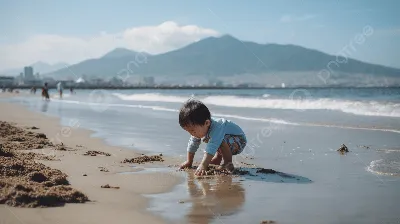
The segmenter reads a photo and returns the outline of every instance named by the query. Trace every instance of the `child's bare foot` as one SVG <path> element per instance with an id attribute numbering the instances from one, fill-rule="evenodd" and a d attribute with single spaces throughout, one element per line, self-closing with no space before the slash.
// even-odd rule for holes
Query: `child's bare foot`
<path id="1" fill-rule="evenodd" d="M 229 162 L 231 163 L 225 163 L 221 165 L 216 169 L 219 170 L 226 170 L 230 172 L 232 172 L 234 170 L 234 166 L 233 163 Z"/>
<path id="2" fill-rule="evenodd" d="M 222 156 L 218 154 L 216 154 L 212 159 L 210 162 L 210 164 L 216 165 L 220 165 L 222 161 Z"/>

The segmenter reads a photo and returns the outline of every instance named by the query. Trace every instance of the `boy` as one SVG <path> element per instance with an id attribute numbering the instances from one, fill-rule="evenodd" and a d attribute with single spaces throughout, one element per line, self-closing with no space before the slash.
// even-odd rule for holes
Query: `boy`
<path id="1" fill-rule="evenodd" d="M 45 82 L 43 87 L 42 88 L 42 97 L 46 99 L 46 100 L 50 100 L 48 90 L 48 86 L 47 82 Z"/>
<path id="2" fill-rule="evenodd" d="M 229 120 L 212 118 L 209 110 L 203 103 L 197 100 L 189 100 L 181 107 L 179 114 L 179 122 L 181 127 L 191 135 L 187 149 L 187 161 L 180 165 L 181 169 L 192 166 L 193 160 L 195 153 L 199 147 L 202 137 L 204 142 L 208 143 L 205 152 L 203 159 L 196 171 L 194 175 L 205 175 L 209 165 L 210 164 L 220 165 L 223 158 L 224 162 L 223 165 L 218 168 L 221 169 L 226 169 L 229 171 L 233 171 L 234 167 L 232 163 L 232 156 L 239 154 L 242 152 L 247 142 L 246 137 L 242 129 L 237 125 Z"/>

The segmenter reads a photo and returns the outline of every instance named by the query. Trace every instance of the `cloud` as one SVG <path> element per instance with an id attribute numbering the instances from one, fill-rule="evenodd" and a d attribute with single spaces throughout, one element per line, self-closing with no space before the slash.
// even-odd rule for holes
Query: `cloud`
<path id="1" fill-rule="evenodd" d="M 41 61 L 45 61 L 49 63 L 65 62 L 71 64 L 79 62 L 86 59 L 99 57 L 118 47 L 122 47 L 138 51 L 143 51 L 154 54 L 161 53 L 176 49 L 188 44 L 209 36 L 218 36 L 219 32 L 212 29 L 205 28 L 194 25 L 180 25 L 173 21 L 167 21 L 155 26 L 145 26 L 128 28 L 118 33 L 111 34 L 103 31 L 96 35 L 88 38 L 69 36 L 62 36 L 54 34 L 40 34 L 31 37 L 22 42 L 12 44 L 0 45 L 0 70 L 19 67 Z"/>
<path id="2" fill-rule="evenodd" d="M 293 15 L 284 15 L 280 18 L 280 22 L 284 23 L 299 22 L 310 20 L 316 17 L 316 15 L 308 14 L 299 16 Z"/>

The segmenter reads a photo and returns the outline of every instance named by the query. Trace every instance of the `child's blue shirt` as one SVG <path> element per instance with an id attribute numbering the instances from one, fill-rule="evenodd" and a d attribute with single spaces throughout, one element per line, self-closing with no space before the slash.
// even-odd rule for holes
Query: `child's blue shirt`
<path id="1" fill-rule="evenodd" d="M 229 120 L 222 118 L 216 119 L 211 117 L 211 124 L 208 132 L 205 138 L 209 140 L 205 151 L 209 154 L 215 155 L 221 144 L 226 134 L 233 135 L 241 135 L 246 138 L 244 133 L 242 129 L 236 124 Z M 197 152 L 202 139 L 191 136 L 188 143 L 187 151 L 193 153 Z"/>

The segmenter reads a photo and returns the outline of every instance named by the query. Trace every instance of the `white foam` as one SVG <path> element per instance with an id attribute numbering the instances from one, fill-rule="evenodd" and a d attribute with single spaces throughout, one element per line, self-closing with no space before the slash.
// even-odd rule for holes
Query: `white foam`
<path id="1" fill-rule="evenodd" d="M 369 127 L 348 126 L 340 125 L 328 124 L 324 124 L 306 123 L 299 123 L 299 125 L 301 125 L 313 127 L 328 127 L 346 129 L 359 130 L 376 131 L 391 132 L 396 133 L 400 133 L 400 130 L 394 129 L 381 128 Z"/>
<path id="2" fill-rule="evenodd" d="M 55 99 L 60 99 L 60 95 L 57 93 L 53 93 L 55 94 L 50 95 L 50 98 Z M 70 94 L 64 94 L 63 93 L 62 98 L 67 98 L 71 96 Z"/>
<path id="3" fill-rule="evenodd" d="M 400 133 L 400 130 L 392 129 L 386 129 L 370 127 L 364 127 L 348 126 L 329 124 L 302 123 L 299 123 L 273 118 L 247 117 L 238 115 L 213 113 L 213 116 L 217 117 L 230 118 L 252 121 L 264 122 L 268 122 L 276 124 L 301 126 L 318 127 L 327 127 L 345 129 L 365 130 L 370 131 L 380 131 L 389 132 Z M 158 111 L 164 111 L 178 113 L 180 110 L 165 107 L 148 105 L 121 104 L 103 103 L 95 103 L 78 101 L 68 100 L 60 100 L 60 102 L 75 104 L 79 104 L 91 106 L 98 106 L 102 108 L 122 107 L 129 108 L 135 108 L 148 109 Z M 99 111 L 104 111 L 103 109 Z"/>
<path id="4" fill-rule="evenodd" d="M 233 96 L 211 96 L 200 98 L 205 104 L 229 107 L 252 108 L 278 109 L 301 110 L 329 110 L 340 111 L 357 115 L 372 116 L 400 117 L 400 103 L 369 101 L 361 101 L 323 98 L 319 99 L 290 99 L 289 97 L 286 99 L 273 99 L 266 95 L 261 98 L 249 98 Z M 165 95 L 157 93 L 135 94 L 129 95 L 117 93 L 112 94 L 122 100 L 131 101 L 138 101 L 184 103 L 189 97 Z"/>
<path id="5" fill-rule="evenodd" d="M 155 93 L 135 94 L 129 95 L 117 93 L 115 93 L 111 94 L 123 100 L 130 101 L 135 101 L 154 102 L 163 102 L 182 103 L 184 102 L 189 98 L 176 96 L 163 95 Z"/>
<path id="6" fill-rule="evenodd" d="M 158 111 L 179 112 L 179 110 L 175 109 L 158 106 L 141 105 L 125 104 L 116 104 L 98 103 L 86 102 L 70 100 L 65 100 L 61 102 L 75 104 L 79 104 L 92 106 L 111 107 L 119 107 L 136 108 L 149 109 Z M 212 115 L 216 117 L 232 118 L 244 120 L 258 121 L 265 122 L 269 122 L 278 124 L 295 125 L 299 125 L 296 123 L 287 121 L 279 119 L 271 118 L 261 118 L 247 117 L 235 115 L 227 114 L 220 114 L 216 113 Z"/>
<path id="7" fill-rule="evenodd" d="M 384 103 L 373 101 L 353 101 L 349 100 L 327 99 L 325 98 L 312 100 L 312 99 L 297 100 L 295 99 L 268 99 L 248 98 L 244 98 L 233 96 L 210 96 L 203 99 L 203 103 L 223 106 L 236 107 L 256 108 L 277 109 L 306 110 L 335 110 L 358 115 L 377 116 L 400 117 L 400 104 L 394 103 Z"/>
<path id="8" fill-rule="evenodd" d="M 164 107 L 156 106 L 139 105 L 127 104 L 121 104 L 103 103 L 99 103 L 87 102 L 71 100 L 63 100 L 62 102 L 66 103 L 77 104 L 92 106 L 99 106 L 105 108 L 120 107 L 135 108 L 139 108 L 155 110 L 161 111 L 178 112 L 178 110 Z"/>
<path id="9" fill-rule="evenodd" d="M 247 117 L 235 115 L 225 114 L 212 114 L 217 117 L 232 118 L 244 120 L 258 121 L 265 122 L 269 122 L 277 124 L 295 125 L 300 125 L 297 123 L 291 122 L 279 119 L 269 118 L 261 118 Z"/>
<path id="10" fill-rule="evenodd" d="M 369 172 L 381 175 L 398 176 L 400 176 L 400 162 L 394 161 L 389 161 L 381 159 L 373 161 L 372 161 L 368 167 L 366 168 Z"/>

